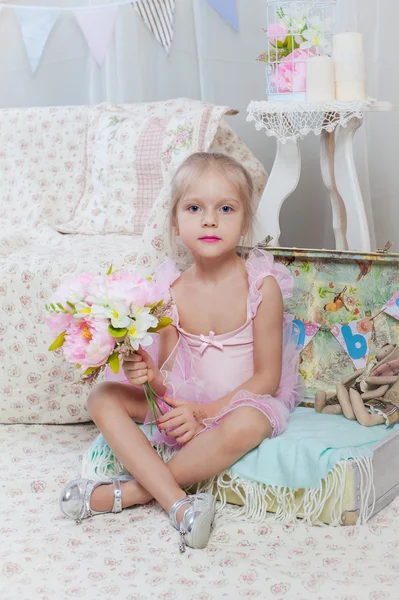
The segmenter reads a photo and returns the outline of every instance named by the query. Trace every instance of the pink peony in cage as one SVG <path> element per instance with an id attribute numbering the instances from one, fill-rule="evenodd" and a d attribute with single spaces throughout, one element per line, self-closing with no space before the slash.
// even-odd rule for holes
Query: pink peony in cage
<path id="1" fill-rule="evenodd" d="M 267 26 L 264 30 L 267 37 L 267 50 L 258 57 L 259 61 L 266 63 L 267 96 L 269 101 L 306 101 L 306 79 L 307 59 L 312 56 L 331 56 L 336 0 L 267 0 Z"/>

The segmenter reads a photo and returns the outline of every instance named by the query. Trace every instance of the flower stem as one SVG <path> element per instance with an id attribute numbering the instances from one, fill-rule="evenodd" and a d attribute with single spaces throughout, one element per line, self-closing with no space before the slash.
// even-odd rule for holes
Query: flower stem
<path id="1" fill-rule="evenodd" d="M 150 419 L 150 434 L 152 437 L 152 429 L 153 421 L 157 421 L 157 412 L 162 415 L 164 414 L 158 403 L 158 399 L 163 400 L 156 393 L 152 387 L 149 382 L 145 382 L 142 387 L 149 407 Z"/>
<path id="2" fill-rule="evenodd" d="M 164 413 L 159 405 L 158 400 L 162 401 L 163 403 L 164 399 L 157 394 L 148 381 L 147 383 L 148 387 L 150 391 L 152 394 L 154 402 L 158 411 L 161 415 L 162 415 L 166 414 Z"/>

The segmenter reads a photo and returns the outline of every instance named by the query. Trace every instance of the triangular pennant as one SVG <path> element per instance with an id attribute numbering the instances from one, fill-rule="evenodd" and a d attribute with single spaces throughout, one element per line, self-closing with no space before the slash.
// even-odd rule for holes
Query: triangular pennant
<path id="1" fill-rule="evenodd" d="M 23 40 L 31 67 L 33 73 L 35 73 L 39 64 L 48 39 L 53 28 L 59 16 L 59 11 L 42 9 L 31 9 L 27 7 L 13 9 L 20 26 Z"/>
<path id="2" fill-rule="evenodd" d="M 118 10 L 118 6 L 107 5 L 107 8 L 98 8 L 79 10 L 74 10 L 74 15 L 85 37 L 92 55 L 100 68 L 103 64 L 115 27 Z"/>
<path id="3" fill-rule="evenodd" d="M 303 320 L 304 319 L 294 318 L 293 323 L 298 327 L 299 331 L 298 346 L 303 350 L 308 345 L 318 332 L 321 326 L 320 324 L 314 322 Z"/>
<path id="4" fill-rule="evenodd" d="M 141 0 L 134 4 L 134 8 L 141 17 L 148 28 L 153 34 L 158 41 L 165 49 L 168 54 L 171 47 L 173 36 L 173 23 L 175 7 L 175 0 Z"/>
<path id="5" fill-rule="evenodd" d="M 350 322 L 346 324 L 337 324 L 330 327 L 330 331 L 339 342 L 351 359 L 357 369 L 364 368 L 368 362 L 373 325 L 373 320 L 368 318 Z"/>
<path id="6" fill-rule="evenodd" d="M 237 31 L 239 31 L 239 24 L 237 6 L 237 0 L 206 0 L 219 14 L 223 19 Z"/>
<path id="7" fill-rule="evenodd" d="M 399 320 L 399 291 L 392 296 L 392 298 L 383 306 L 382 310 L 386 313 L 395 318 Z"/>

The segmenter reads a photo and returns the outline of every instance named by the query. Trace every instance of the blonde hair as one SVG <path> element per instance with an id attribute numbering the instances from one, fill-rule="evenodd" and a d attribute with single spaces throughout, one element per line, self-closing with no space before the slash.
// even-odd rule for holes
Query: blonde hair
<path id="1" fill-rule="evenodd" d="M 228 179 L 236 188 L 243 203 L 244 211 L 244 216 L 245 246 L 249 246 L 252 235 L 253 223 L 255 218 L 254 189 L 252 178 L 244 166 L 239 163 L 236 159 L 222 153 L 214 153 L 198 152 L 189 156 L 178 168 L 171 182 L 171 203 L 169 224 L 171 237 L 173 237 L 173 229 L 176 224 L 176 216 L 177 206 L 181 198 L 186 194 L 187 190 L 196 177 L 203 174 L 210 169 L 214 169 L 218 171 Z"/>

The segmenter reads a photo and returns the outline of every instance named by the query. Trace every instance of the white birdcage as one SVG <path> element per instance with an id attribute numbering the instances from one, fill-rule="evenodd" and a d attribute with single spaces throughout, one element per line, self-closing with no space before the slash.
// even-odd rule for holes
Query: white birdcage
<path id="1" fill-rule="evenodd" d="M 331 52 L 336 0 L 267 0 L 267 27 L 265 31 L 267 38 L 267 51 L 257 59 L 266 63 L 267 96 L 269 101 L 297 101 L 306 100 L 306 64 L 309 57 L 314 56 L 330 56 Z"/>

